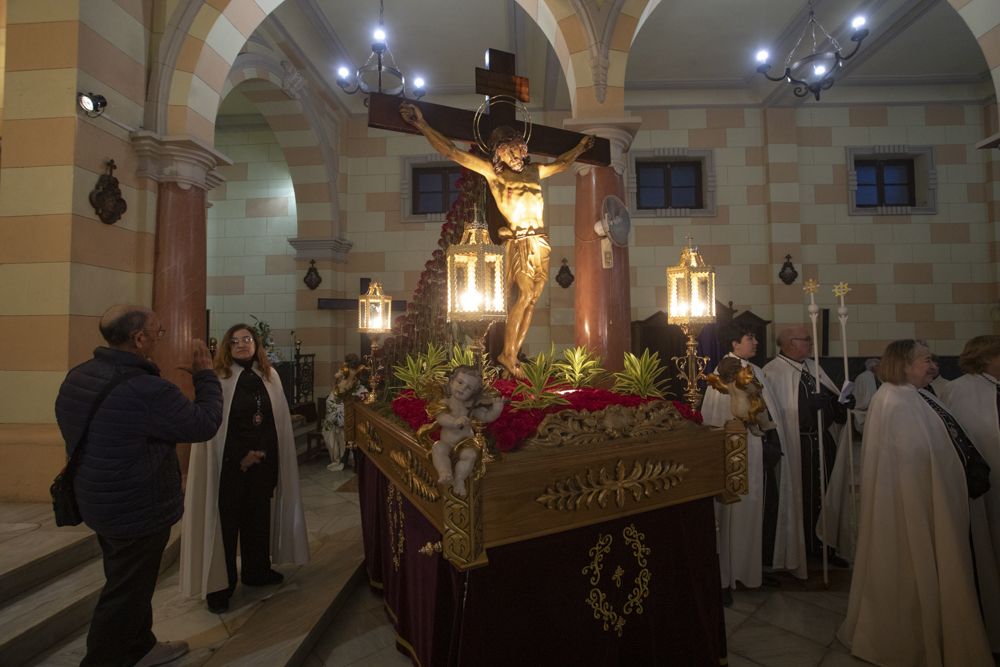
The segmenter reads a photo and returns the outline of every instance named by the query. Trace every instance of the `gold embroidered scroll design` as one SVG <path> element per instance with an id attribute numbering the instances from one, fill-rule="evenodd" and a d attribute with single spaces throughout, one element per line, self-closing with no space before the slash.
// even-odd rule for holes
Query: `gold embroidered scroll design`
<path id="1" fill-rule="evenodd" d="M 405 517 L 403 509 L 403 497 L 399 489 L 391 483 L 387 489 L 386 502 L 387 525 L 390 551 L 394 570 L 399 571 L 404 550 L 405 539 L 404 534 L 404 525 Z"/>
<path id="2" fill-rule="evenodd" d="M 390 453 L 390 458 L 402 481 L 409 490 L 428 502 L 436 502 L 442 498 L 432 476 L 421 463 L 419 458 L 408 450 L 395 450 Z"/>
<path id="3" fill-rule="evenodd" d="M 621 639 L 628 615 L 642 615 L 644 611 L 643 601 L 650 595 L 651 572 L 646 566 L 651 550 L 645 543 L 645 535 L 637 530 L 634 524 L 630 524 L 622 530 L 622 537 L 632 556 L 638 569 L 621 610 L 616 609 L 607 593 L 600 586 L 602 572 L 605 566 L 605 558 L 611 554 L 613 543 L 613 535 L 599 533 L 596 544 L 588 550 L 590 562 L 582 568 L 581 574 L 589 577 L 590 588 L 585 602 L 591 608 L 594 618 L 601 621 L 604 631 L 615 632 Z M 611 578 L 615 588 L 611 592 L 622 591 L 625 572 L 621 565 L 617 565 Z"/>
<path id="4" fill-rule="evenodd" d="M 653 493 L 666 491 L 680 483 L 688 471 L 687 467 L 680 463 L 648 460 L 644 462 L 635 461 L 629 471 L 622 460 L 618 460 L 613 472 L 602 467 L 595 473 L 590 467 L 583 473 L 568 477 L 549 486 L 536 500 L 547 508 L 564 511 L 574 511 L 584 508 L 589 509 L 596 503 L 602 509 L 606 507 L 612 497 L 619 508 L 624 508 L 627 494 L 637 502 L 644 497 L 651 497 Z"/>

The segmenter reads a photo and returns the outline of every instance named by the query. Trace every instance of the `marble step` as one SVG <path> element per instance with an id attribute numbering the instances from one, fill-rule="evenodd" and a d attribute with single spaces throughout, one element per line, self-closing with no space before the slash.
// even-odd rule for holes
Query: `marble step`
<path id="1" fill-rule="evenodd" d="M 23 665 L 36 656 L 69 637 L 79 633 L 88 623 L 104 582 L 103 565 L 98 547 L 96 555 L 67 571 L 58 572 L 55 576 L 3 602 L 0 608 L 0 665 L 6 666 Z M 179 529 L 175 526 L 161 563 L 161 572 L 177 560 L 180 546 Z"/>
<path id="2" fill-rule="evenodd" d="M 28 590 L 60 575 L 99 555 L 100 550 L 96 537 L 87 526 L 65 527 L 55 527 L 51 506 L 47 503 L 22 503 L 0 505 L 0 605 Z"/>
<path id="3" fill-rule="evenodd" d="M 202 667 L 218 667 L 237 664 L 243 667 L 279 667 L 300 665 L 305 662 L 319 637 L 328 627 L 336 613 L 344 607 L 356 587 L 364 580 L 363 547 L 360 525 L 325 536 L 320 542 L 311 544 L 311 560 L 284 583 L 274 595 L 260 601 L 254 611 L 232 637 L 210 655 Z"/>

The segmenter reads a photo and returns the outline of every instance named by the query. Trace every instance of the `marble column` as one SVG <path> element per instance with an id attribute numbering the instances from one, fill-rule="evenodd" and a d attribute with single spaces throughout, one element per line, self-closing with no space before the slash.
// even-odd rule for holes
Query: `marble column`
<path id="1" fill-rule="evenodd" d="M 567 128 L 607 138 L 611 142 L 612 165 L 605 167 L 576 164 L 575 259 L 575 345 L 586 347 L 603 358 L 603 368 L 613 371 L 622 370 L 624 353 L 631 350 L 630 329 L 631 316 L 629 255 L 627 247 L 612 246 L 613 264 L 610 268 L 603 268 L 601 241 L 594 226 L 601 218 L 604 198 L 612 194 L 627 202 L 623 178 L 626 153 L 640 121 L 636 118 L 610 125 L 598 125 L 575 120 L 566 123 Z"/>
<path id="2" fill-rule="evenodd" d="M 178 368 L 191 366 L 192 338 L 206 338 L 206 294 L 207 272 L 206 233 L 206 191 L 217 186 L 222 180 L 215 170 L 217 166 L 232 164 L 228 158 L 195 139 L 187 137 L 161 137 L 150 132 L 141 131 L 132 135 L 133 145 L 139 158 L 138 175 L 157 181 L 156 250 L 154 265 L 152 308 L 160 318 L 166 334 L 157 349 L 156 360 L 163 377 L 177 384 L 189 397 L 193 397 L 193 387 L 189 373 Z"/>

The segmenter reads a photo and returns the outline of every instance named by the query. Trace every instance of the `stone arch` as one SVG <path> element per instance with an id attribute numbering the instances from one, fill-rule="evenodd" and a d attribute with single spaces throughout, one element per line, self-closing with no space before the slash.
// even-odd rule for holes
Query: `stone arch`
<path id="1" fill-rule="evenodd" d="M 277 138 L 289 168 L 299 210 L 300 229 L 312 227 L 324 228 L 321 235 L 336 238 L 341 237 L 338 186 L 339 162 L 334 148 L 338 143 L 336 124 L 330 130 L 298 71 L 286 61 L 279 63 L 273 59 L 259 54 L 245 53 L 237 57 L 233 67 L 220 92 L 220 102 L 240 83 L 257 80 L 269 82 L 289 98 L 279 103 L 263 103 L 256 105 Z M 281 106 L 295 108 L 294 113 L 287 113 Z"/>
<path id="2" fill-rule="evenodd" d="M 996 10 L 996 0 L 948 0 L 949 4 L 955 9 L 966 23 L 983 52 L 986 61 L 991 73 L 998 99 L 1000 99 L 1000 14 Z"/>

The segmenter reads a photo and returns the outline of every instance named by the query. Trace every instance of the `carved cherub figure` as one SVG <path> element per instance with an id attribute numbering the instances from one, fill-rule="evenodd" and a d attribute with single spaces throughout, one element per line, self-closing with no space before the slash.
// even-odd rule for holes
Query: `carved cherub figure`
<path id="1" fill-rule="evenodd" d="M 719 392 L 731 396 L 731 409 L 734 416 L 744 422 L 750 432 L 755 435 L 762 436 L 764 431 L 776 428 L 775 423 L 769 419 L 763 395 L 763 387 L 753 375 L 753 369 L 749 366 L 743 366 L 737 357 L 724 357 L 719 363 L 715 374 L 707 376 L 706 381 Z"/>
<path id="2" fill-rule="evenodd" d="M 502 412 L 504 401 L 499 395 L 488 399 L 483 396 L 482 376 L 478 370 L 470 366 L 461 365 L 454 368 L 450 375 L 445 391 L 445 397 L 438 407 L 434 420 L 441 428 L 440 438 L 432 446 L 432 460 L 439 477 L 437 482 L 451 485 L 456 496 L 466 496 L 465 482 L 472 473 L 476 463 L 477 449 L 474 443 L 473 421 L 485 424 L 496 420 Z M 458 449 L 458 460 L 452 469 L 452 453 Z"/>

